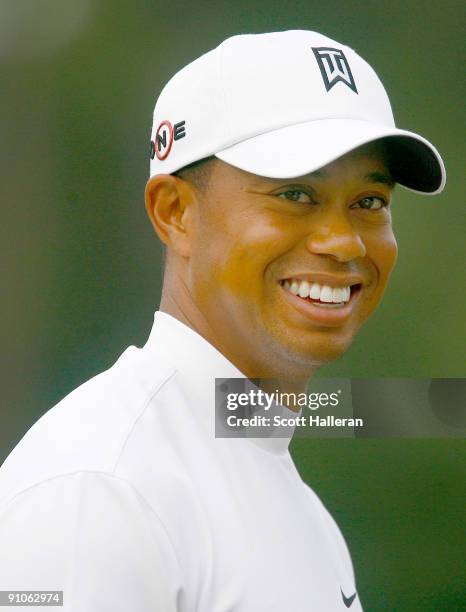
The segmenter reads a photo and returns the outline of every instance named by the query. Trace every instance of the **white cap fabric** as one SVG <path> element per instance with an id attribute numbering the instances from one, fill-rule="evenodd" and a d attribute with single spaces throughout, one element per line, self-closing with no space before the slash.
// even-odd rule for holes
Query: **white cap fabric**
<path id="1" fill-rule="evenodd" d="M 386 140 L 391 172 L 395 181 L 416 192 L 434 194 L 443 190 L 446 178 L 445 167 L 439 153 L 431 143 L 417 134 L 396 128 L 389 100 L 381 81 L 368 63 L 348 47 L 316 32 L 293 30 L 284 32 L 240 35 L 231 37 L 175 74 L 162 91 L 156 104 L 151 136 L 150 175 L 170 174 L 194 162 L 213 155 L 236 167 L 254 174 L 274 178 L 293 178 L 313 172 L 359 146 L 382 138 Z"/>

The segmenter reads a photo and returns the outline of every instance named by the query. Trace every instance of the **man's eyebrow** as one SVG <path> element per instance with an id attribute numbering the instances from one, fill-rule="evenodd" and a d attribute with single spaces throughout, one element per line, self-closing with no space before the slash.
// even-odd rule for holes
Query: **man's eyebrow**
<path id="1" fill-rule="evenodd" d="M 387 185 L 390 187 L 395 187 L 396 182 L 388 171 L 372 171 L 361 177 L 366 181 L 371 183 L 375 183 Z M 309 177 L 317 179 L 326 179 L 329 175 L 328 171 L 322 168 L 309 173 Z M 312 189 L 312 188 L 303 176 L 307 188 Z M 296 185 L 302 184 L 299 181 L 300 177 L 296 179 Z M 275 182 L 280 179 L 270 179 Z M 293 179 L 289 179 L 290 184 Z M 281 179 L 282 182 L 287 179 Z"/>
<path id="2" fill-rule="evenodd" d="M 395 181 L 390 174 L 378 171 L 374 171 L 365 175 L 364 179 L 370 182 L 376 183 L 380 183 L 385 184 L 391 186 L 391 187 L 395 185 Z"/>
<path id="3" fill-rule="evenodd" d="M 326 170 L 322 169 L 318 169 L 310 173 L 310 176 L 314 178 L 324 178 L 328 174 Z"/>
<path id="4" fill-rule="evenodd" d="M 395 186 L 395 181 L 389 173 L 385 173 L 380 171 L 374 171 L 367 174 L 362 178 L 369 182 L 385 184 L 391 186 Z M 309 174 L 313 178 L 324 178 L 328 176 L 328 172 L 324 169 L 319 169 Z"/>

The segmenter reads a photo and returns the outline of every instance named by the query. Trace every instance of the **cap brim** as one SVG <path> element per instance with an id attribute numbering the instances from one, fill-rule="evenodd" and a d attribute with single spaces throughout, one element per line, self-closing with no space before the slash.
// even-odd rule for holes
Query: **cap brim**
<path id="1" fill-rule="evenodd" d="M 394 181 L 415 192 L 432 195 L 439 193 L 443 190 L 446 180 L 446 172 L 442 158 L 434 146 L 424 138 L 414 133 L 387 126 L 354 119 L 328 119 L 291 125 L 255 136 L 214 154 L 220 159 L 233 166 L 251 173 L 272 178 L 292 178 L 303 176 L 321 168 L 354 149 L 363 145 L 384 138 L 387 146 L 389 168 Z"/>

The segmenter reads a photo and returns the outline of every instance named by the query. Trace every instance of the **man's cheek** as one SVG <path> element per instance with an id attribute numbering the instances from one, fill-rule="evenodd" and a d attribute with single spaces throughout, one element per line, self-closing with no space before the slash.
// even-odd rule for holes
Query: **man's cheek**
<path id="1" fill-rule="evenodd" d="M 256 235 L 250 235 L 246 231 L 241 240 L 230 244 L 220 265 L 215 272 L 218 282 L 223 286 L 229 288 L 238 295 L 249 296 L 263 291 L 264 278 L 266 269 L 269 262 L 273 260 L 274 256 L 270 243 L 266 240 L 258 240 Z"/>
<path id="2" fill-rule="evenodd" d="M 392 230 L 387 234 L 381 244 L 381 250 L 382 248 L 381 256 L 383 259 L 383 265 L 387 282 L 396 264 L 397 259 L 398 255 L 398 248 L 396 238 Z"/>
<path id="3" fill-rule="evenodd" d="M 224 260 L 222 265 L 217 270 L 215 276 L 219 287 L 238 296 L 251 296 L 258 288 L 262 278 L 261 269 L 262 263 L 254 250 L 240 248 L 239 250 L 233 250 L 229 253 L 229 257 Z"/>
<path id="4" fill-rule="evenodd" d="M 379 282 L 386 283 L 396 263 L 398 250 L 396 238 L 390 226 L 383 232 L 379 232 L 366 240 L 367 255 L 378 270 Z"/>

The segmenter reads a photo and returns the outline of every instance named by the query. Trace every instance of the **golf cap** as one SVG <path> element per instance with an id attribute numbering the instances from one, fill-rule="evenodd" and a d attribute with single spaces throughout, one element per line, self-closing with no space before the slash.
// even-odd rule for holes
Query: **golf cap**
<path id="1" fill-rule="evenodd" d="M 150 175 L 171 174 L 194 162 L 213 155 L 233 166 L 254 174 L 272 178 L 294 178 L 313 172 L 361 145 L 384 138 L 390 169 L 393 179 L 409 189 L 420 193 L 435 194 L 443 190 L 446 177 L 443 161 L 435 147 L 420 135 L 396 128 L 388 96 L 380 80 L 371 66 L 352 49 L 316 32 L 293 30 L 273 33 L 240 35 L 229 38 L 176 73 L 164 87 L 155 106 L 150 149 Z"/>

